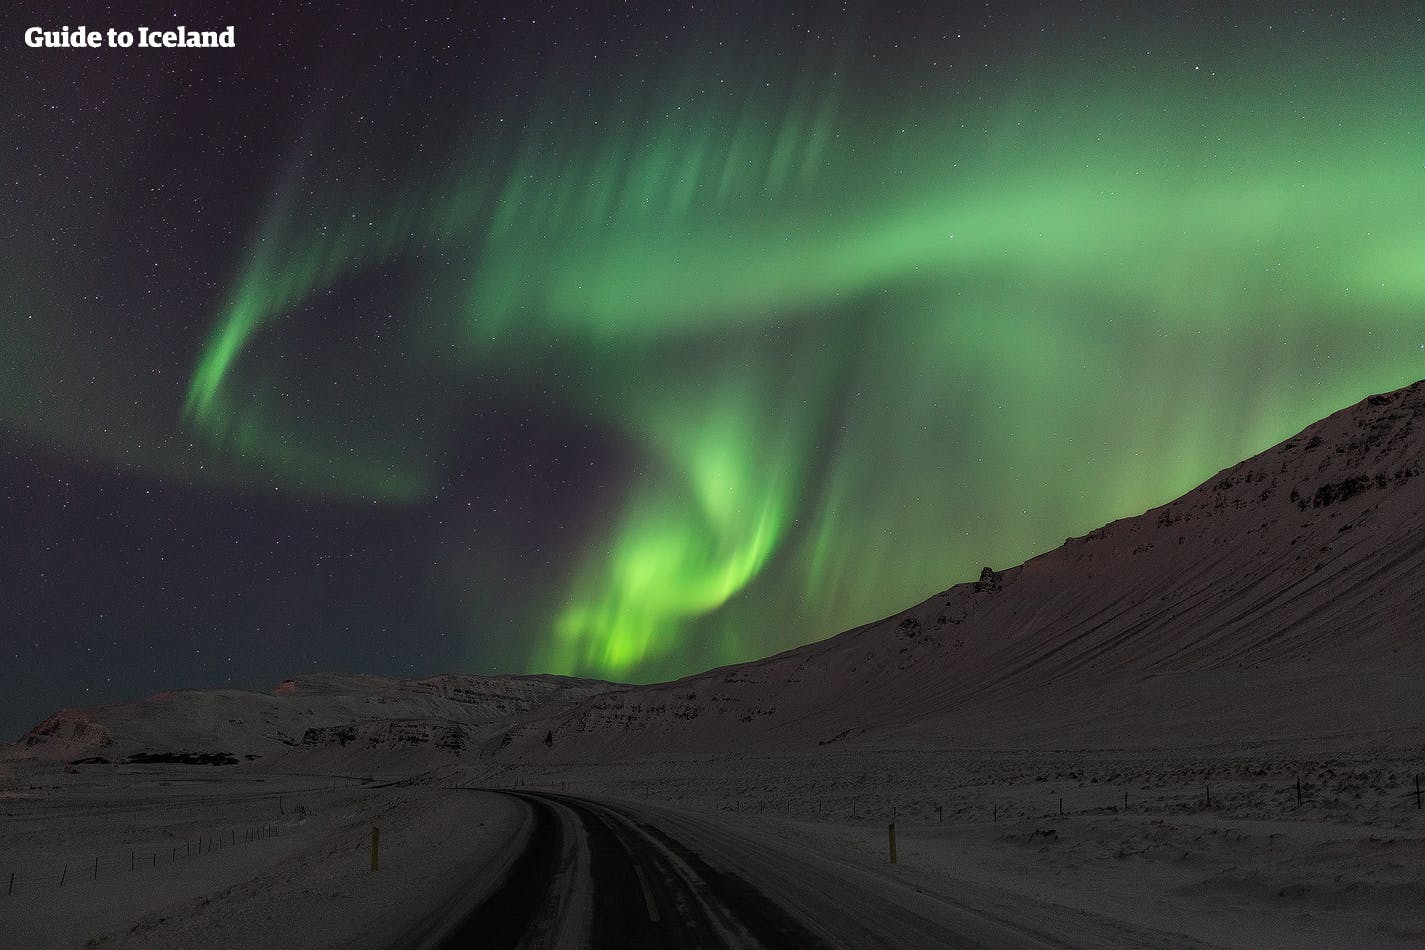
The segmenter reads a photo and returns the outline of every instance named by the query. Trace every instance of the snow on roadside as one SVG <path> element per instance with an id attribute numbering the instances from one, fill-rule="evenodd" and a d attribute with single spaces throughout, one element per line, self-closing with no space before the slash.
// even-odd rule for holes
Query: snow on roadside
<path id="1" fill-rule="evenodd" d="M 492 883 L 523 817 L 511 798 L 448 787 L 455 784 L 552 790 L 629 802 L 636 808 L 675 810 L 841 867 L 871 884 L 918 894 L 919 903 L 982 907 L 1040 930 L 1102 946 L 1417 947 L 1425 944 L 1425 816 L 1414 807 L 1413 782 L 1418 756 L 1407 750 L 1325 755 L 1257 748 L 1149 753 L 850 748 L 807 755 L 703 755 L 598 765 L 497 766 L 482 758 L 469 774 L 425 775 L 426 784 L 384 785 L 389 776 L 287 775 L 190 766 L 85 769 L 19 768 L 0 788 L 0 932 L 19 947 L 386 946 L 397 941 L 457 891 L 472 894 Z M 382 827 L 382 870 L 369 872 L 370 826 Z M 887 822 L 897 820 L 899 864 L 887 863 Z M 199 837 L 216 842 L 211 853 L 183 854 Z M 4 893 L 11 866 L 20 872 L 14 895 Z M 242 828 L 275 828 L 247 842 Z M 64 888 L 55 887 L 63 861 L 71 863 Z M 93 856 L 101 856 L 100 878 L 92 880 Z"/>
<path id="2" fill-rule="evenodd" d="M 367 783 L 304 776 L 224 777 L 182 767 L 129 772 L 90 770 L 87 783 L 59 789 L 11 783 L 0 795 L 0 876 L 0 928 L 7 946 L 34 948 L 113 947 L 174 948 L 198 946 L 249 947 L 298 946 L 387 947 L 422 921 L 457 887 L 479 888 L 491 884 L 501 868 L 489 866 L 519 831 L 524 815 L 515 802 L 500 796 L 422 785 L 384 786 L 378 777 Z M 381 828 L 380 871 L 370 871 L 371 827 Z M 19 868 L 14 894 L 5 894 L 10 866 Z"/>
<path id="3" fill-rule="evenodd" d="M 1399 750 L 1313 757 L 1308 751 L 1247 749 L 1160 753 L 861 749 L 801 756 L 696 756 L 611 765 L 508 769 L 500 780 L 715 816 L 722 821 L 955 901 L 974 893 L 977 900 L 1016 906 L 1052 931 L 1075 925 L 1064 909 L 1184 946 L 1192 944 L 1257 948 L 1334 947 L 1417 947 L 1425 945 L 1425 813 L 1415 809 L 1413 776 L 1420 759 Z M 887 824 L 897 822 L 898 865 L 889 866 Z M 1296 776 L 1302 779 L 1302 802 L 1296 799 Z"/>

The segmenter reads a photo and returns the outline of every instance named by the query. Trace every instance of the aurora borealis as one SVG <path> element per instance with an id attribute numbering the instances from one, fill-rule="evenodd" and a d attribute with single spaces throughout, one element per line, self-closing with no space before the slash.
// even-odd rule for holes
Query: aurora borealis
<path id="1" fill-rule="evenodd" d="M 190 29 L 237 23 L 237 50 L 166 54 L 17 51 L 7 72 L 14 151 L 4 154 L 7 296 L 1 314 L 6 571 L 17 583 L 0 688 L 49 706 L 125 696 L 133 683 L 267 685 L 292 669 L 551 671 L 646 682 L 771 653 L 880 617 L 990 566 L 1004 567 L 1108 521 L 1163 502 L 1338 407 L 1425 376 L 1425 23 L 1386 7 L 1314 12 L 1204 5 L 1172 13 L 1047 4 L 965 5 L 720 5 L 710 10 L 481 4 L 437 21 L 416 10 L 263 16 L 193 6 Z M 90 493 L 83 520 L 66 510 L 73 490 Z"/>

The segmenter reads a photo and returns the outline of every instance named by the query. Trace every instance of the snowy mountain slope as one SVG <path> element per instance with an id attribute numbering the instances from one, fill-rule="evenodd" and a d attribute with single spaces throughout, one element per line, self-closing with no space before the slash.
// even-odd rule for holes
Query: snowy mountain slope
<path id="1" fill-rule="evenodd" d="M 505 754 L 530 759 L 633 757 L 665 749 L 718 752 L 749 746 L 801 748 L 880 737 L 942 745 L 1137 746 L 1296 737 L 1355 743 L 1417 741 L 1425 716 L 1425 396 L 1423 382 L 1337 412 L 1277 446 L 1225 470 L 1172 503 L 1105 526 L 1020 565 L 955 586 L 892 617 L 786 653 L 662 684 L 588 698 L 572 710 L 539 718 L 515 735 Z M 552 728 L 557 742 L 547 749 L 539 740 Z"/>

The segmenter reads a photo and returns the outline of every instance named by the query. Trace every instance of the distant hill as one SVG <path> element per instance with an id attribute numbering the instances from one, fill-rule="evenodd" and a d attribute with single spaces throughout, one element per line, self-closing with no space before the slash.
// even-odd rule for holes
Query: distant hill
<path id="1" fill-rule="evenodd" d="M 319 673 L 289 678 L 269 693 L 222 689 L 169 690 L 138 702 L 62 710 L 28 731 L 10 751 L 11 756 L 88 763 L 183 762 L 194 764 L 232 764 L 294 753 L 306 757 L 337 751 L 338 757 L 361 751 L 419 753 L 436 761 L 496 742 L 510 722 L 536 709 L 619 688 L 615 683 L 553 676 L 483 676 L 452 674 L 411 680 L 362 675 Z"/>

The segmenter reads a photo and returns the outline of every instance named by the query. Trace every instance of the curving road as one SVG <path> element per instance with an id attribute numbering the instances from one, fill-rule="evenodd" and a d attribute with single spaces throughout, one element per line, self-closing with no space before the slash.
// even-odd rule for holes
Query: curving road
<path id="1" fill-rule="evenodd" d="M 526 847 L 501 886 L 439 943 L 444 948 L 490 947 L 697 948 L 756 947 L 817 949 L 827 945 L 777 905 L 738 877 L 712 868 L 699 856 L 662 831 L 613 806 L 565 796 L 519 792 L 536 817 Z"/>
<path id="2" fill-rule="evenodd" d="M 935 900 L 914 885 L 847 868 L 738 828 L 720 817 L 547 793 L 508 791 L 529 811 L 522 831 L 509 847 L 498 882 L 458 907 L 451 903 L 407 943 L 410 947 L 467 948 L 584 948 L 622 950 L 641 948 L 750 948 L 813 950 L 833 948 L 1041 947 L 1083 945 L 1051 938 L 1018 923 L 1012 906 L 996 913 Z"/>

